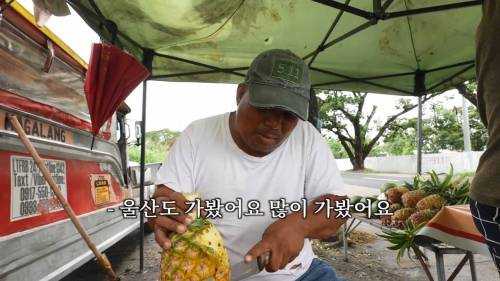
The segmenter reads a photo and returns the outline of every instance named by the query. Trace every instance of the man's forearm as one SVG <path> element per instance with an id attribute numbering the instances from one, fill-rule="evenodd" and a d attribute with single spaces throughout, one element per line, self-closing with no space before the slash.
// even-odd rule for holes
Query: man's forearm
<path id="1" fill-rule="evenodd" d="M 306 217 L 303 217 L 302 213 L 293 213 L 288 216 L 287 219 L 294 221 L 298 227 L 298 231 L 302 232 L 306 238 L 317 239 L 327 238 L 335 235 L 339 227 L 346 222 L 346 219 L 336 218 L 337 213 L 330 210 L 330 215 L 328 219 L 327 213 L 328 211 L 326 207 L 319 212 L 315 214 L 315 212 L 318 208 L 318 204 L 314 203 L 324 201 L 330 198 L 331 206 L 335 206 L 334 201 L 338 201 L 348 198 L 343 196 L 338 196 L 329 194 L 317 198 L 312 202 L 311 202 L 307 208 Z"/>

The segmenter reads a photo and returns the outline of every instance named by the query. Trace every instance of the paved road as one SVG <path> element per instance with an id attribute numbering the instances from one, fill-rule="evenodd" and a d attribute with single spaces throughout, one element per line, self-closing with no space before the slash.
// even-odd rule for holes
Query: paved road
<path id="1" fill-rule="evenodd" d="M 352 185 L 360 186 L 378 189 L 383 185 L 389 182 L 394 182 L 398 184 L 402 184 L 406 181 L 411 182 L 413 181 L 413 176 L 404 174 L 386 174 L 368 173 L 346 172 L 342 172 L 342 176 L 345 184 Z"/>

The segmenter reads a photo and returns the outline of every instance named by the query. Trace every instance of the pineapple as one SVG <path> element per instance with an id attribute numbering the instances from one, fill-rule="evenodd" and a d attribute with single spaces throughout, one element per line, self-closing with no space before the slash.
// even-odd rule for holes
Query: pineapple
<path id="1" fill-rule="evenodd" d="M 390 226 L 392 221 L 391 220 L 391 216 L 389 215 L 384 215 L 382 216 L 381 217 L 381 224 L 385 226 Z"/>
<path id="2" fill-rule="evenodd" d="M 403 194 L 404 194 L 410 191 L 407 187 L 403 186 L 398 187 L 396 189 L 402 193 Z"/>
<path id="3" fill-rule="evenodd" d="M 425 192 L 421 190 L 413 190 L 415 191 L 410 191 L 402 195 L 401 199 L 404 207 L 409 208 L 415 208 L 418 201 L 419 201 L 425 197 Z"/>
<path id="4" fill-rule="evenodd" d="M 391 204 L 389 207 L 388 211 L 391 213 L 393 213 L 398 210 L 404 207 L 399 203 L 394 203 L 395 204 Z"/>
<path id="5" fill-rule="evenodd" d="M 386 191 L 387 200 L 392 204 L 397 203 L 401 203 L 401 196 L 405 193 L 409 191 L 408 188 L 404 187 L 399 187 L 395 188 L 392 188 Z"/>
<path id="6" fill-rule="evenodd" d="M 433 209 L 440 209 L 444 206 L 446 205 L 446 201 L 444 198 L 437 194 L 433 194 L 428 196 L 427 196 L 422 199 L 417 203 L 416 207 L 418 210 Z"/>
<path id="7" fill-rule="evenodd" d="M 394 212 L 394 213 L 391 218 L 391 220 L 394 226 L 400 228 L 404 225 L 405 221 L 411 216 L 411 214 L 415 212 L 415 209 L 413 208 L 403 208 Z"/>
<path id="8" fill-rule="evenodd" d="M 418 225 L 425 224 L 433 218 L 436 213 L 437 215 L 438 210 L 434 209 L 424 209 L 426 210 L 421 210 L 417 211 L 410 216 L 409 219 L 413 225 Z"/>
<path id="9" fill-rule="evenodd" d="M 218 231 L 208 219 L 204 218 L 196 218 L 192 215 L 193 221 L 186 232 L 182 234 L 175 234 L 171 235 L 172 247 L 168 250 L 163 251 L 160 269 L 160 281 L 200 281 L 212 278 L 216 281 L 230 281 L 230 266 L 227 252 L 224 246 L 222 237 Z M 187 193 L 183 195 L 190 201 L 200 196 L 198 193 Z"/>

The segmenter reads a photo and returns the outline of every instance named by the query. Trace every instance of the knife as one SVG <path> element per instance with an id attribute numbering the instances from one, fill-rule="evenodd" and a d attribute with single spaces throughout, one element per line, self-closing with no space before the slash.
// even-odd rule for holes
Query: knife
<path id="1" fill-rule="evenodd" d="M 259 256 L 250 263 L 243 261 L 232 266 L 231 271 L 231 281 L 236 281 L 241 280 L 256 274 L 262 271 L 270 260 L 270 252 L 267 252 L 260 256 Z"/>

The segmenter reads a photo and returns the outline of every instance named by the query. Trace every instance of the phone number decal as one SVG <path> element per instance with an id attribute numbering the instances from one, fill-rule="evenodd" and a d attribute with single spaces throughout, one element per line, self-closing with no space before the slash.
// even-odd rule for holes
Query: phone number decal
<path id="1" fill-rule="evenodd" d="M 28 157 L 11 156 L 11 221 L 22 219 L 60 210 L 63 209 L 61 205 L 40 171 L 33 159 Z M 64 197 L 67 198 L 66 173 L 66 165 L 65 161 L 57 160 L 50 160 L 44 159 L 44 163 L 60 189 Z"/>

